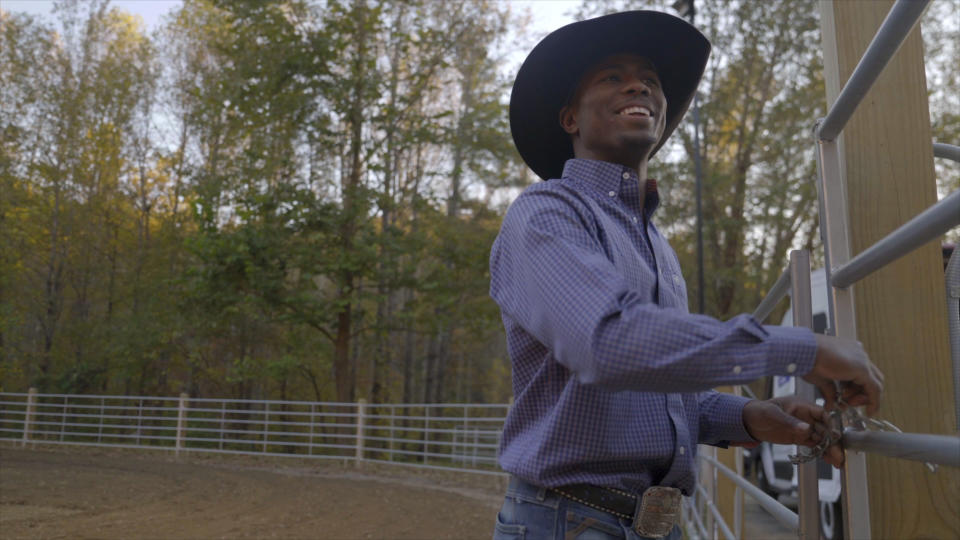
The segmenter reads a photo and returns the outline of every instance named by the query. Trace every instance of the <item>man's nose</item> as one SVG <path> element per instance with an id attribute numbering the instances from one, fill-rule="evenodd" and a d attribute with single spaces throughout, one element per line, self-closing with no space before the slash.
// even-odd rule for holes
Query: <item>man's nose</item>
<path id="1" fill-rule="evenodd" d="M 633 94 L 638 93 L 642 95 L 650 95 L 651 91 L 650 87 L 646 84 L 639 78 L 629 80 L 625 88 L 625 92 L 629 94 Z"/>

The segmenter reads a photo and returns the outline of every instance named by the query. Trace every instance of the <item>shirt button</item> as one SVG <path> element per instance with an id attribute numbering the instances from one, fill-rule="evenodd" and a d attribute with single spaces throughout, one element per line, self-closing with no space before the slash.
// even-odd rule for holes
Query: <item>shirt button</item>
<path id="1" fill-rule="evenodd" d="M 786 369 L 788 373 L 792 373 L 791 374 L 795 372 L 797 367 L 795 363 L 789 363 Z"/>
<path id="2" fill-rule="evenodd" d="M 675 274 L 673 276 L 673 280 L 676 285 L 680 285 L 681 281 L 681 279 L 679 275 Z"/>
<path id="3" fill-rule="evenodd" d="M 615 197 L 616 196 L 616 192 L 615 191 L 611 191 L 607 194 L 611 197 Z"/>
<path id="4" fill-rule="evenodd" d="M 684 446 L 680 446 L 678 451 L 680 455 L 685 455 L 685 448 Z"/>
<path id="5" fill-rule="evenodd" d="M 733 370 L 732 370 L 734 374 L 740 374 L 742 370 L 741 366 L 734 366 Z"/>
<path id="6" fill-rule="evenodd" d="M 625 179 L 629 179 L 630 177 L 630 173 L 628 172 L 623 172 L 622 174 L 622 178 Z"/>
<path id="7" fill-rule="evenodd" d="M 633 217 L 632 218 L 633 222 L 636 223 L 638 222 L 638 218 L 635 216 Z"/>

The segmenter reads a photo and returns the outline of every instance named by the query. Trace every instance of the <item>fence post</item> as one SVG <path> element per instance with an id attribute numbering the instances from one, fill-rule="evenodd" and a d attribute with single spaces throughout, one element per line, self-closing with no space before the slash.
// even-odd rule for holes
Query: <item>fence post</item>
<path id="1" fill-rule="evenodd" d="M 390 461 L 394 461 L 395 449 L 395 424 L 396 408 L 393 404 L 390 407 L 390 439 L 389 443 L 390 457 Z"/>
<path id="2" fill-rule="evenodd" d="M 102 441 L 103 423 L 103 418 L 105 410 L 104 411 L 105 401 L 106 398 L 101 397 L 101 402 L 100 407 L 98 427 L 98 434 L 97 441 L 99 445 Z"/>
<path id="3" fill-rule="evenodd" d="M 316 403 L 311 403 L 310 408 L 310 434 L 308 450 L 308 455 L 313 455 L 315 431 L 315 425 Z"/>
<path id="4" fill-rule="evenodd" d="M 820 537 L 819 494 L 817 471 L 818 465 L 816 461 L 799 464 L 797 469 L 798 491 L 799 538 L 816 540 Z M 810 275 L 810 253 L 805 250 L 792 250 L 790 255 L 792 313 L 794 326 L 813 329 L 812 297 Z M 811 403 L 816 398 L 814 386 L 799 377 L 795 377 L 795 395 Z"/>
<path id="5" fill-rule="evenodd" d="M 475 427 L 473 429 L 473 439 L 472 460 L 472 464 L 475 468 L 477 464 L 478 448 L 480 439 L 479 434 L 479 428 Z"/>
<path id="6" fill-rule="evenodd" d="M 430 413 L 430 409 L 425 403 L 424 408 L 424 421 L 423 444 L 423 454 L 422 459 L 423 463 L 427 463 L 427 455 L 429 448 L 429 427 Z"/>
<path id="7" fill-rule="evenodd" d="M 31 387 L 28 392 L 27 402 L 27 406 L 24 419 L 24 428 L 23 433 L 22 446 L 26 446 L 26 444 L 30 439 L 30 433 L 32 428 L 33 418 L 35 413 L 37 393 L 37 388 Z"/>
<path id="8" fill-rule="evenodd" d="M 187 402 L 189 397 L 187 393 L 181 393 L 179 397 L 178 408 L 178 415 L 176 437 L 175 456 L 179 456 L 181 448 L 184 448 L 184 437 L 186 425 Z"/>
<path id="9" fill-rule="evenodd" d="M 360 398 L 357 403 L 356 453 L 355 457 L 358 467 L 364 458 L 364 434 L 366 410 L 367 403 L 366 399 Z"/>
<path id="10" fill-rule="evenodd" d="M 224 445 L 225 427 L 226 405 L 226 401 L 222 401 L 221 406 L 221 417 L 219 439 L 219 449 L 222 450 Z"/>
<path id="11" fill-rule="evenodd" d="M 64 396 L 64 401 L 62 409 L 60 435 L 59 439 L 62 443 L 65 438 L 65 427 L 67 411 L 68 403 L 68 396 Z"/>
<path id="12" fill-rule="evenodd" d="M 141 398 L 138 405 L 138 416 L 137 429 L 136 436 L 137 434 L 136 445 L 140 446 L 141 442 L 142 428 L 143 406 L 143 399 Z"/>
<path id="13" fill-rule="evenodd" d="M 263 453 L 267 453 L 267 447 L 269 427 L 269 403 L 264 403 L 264 413 L 263 436 Z"/>

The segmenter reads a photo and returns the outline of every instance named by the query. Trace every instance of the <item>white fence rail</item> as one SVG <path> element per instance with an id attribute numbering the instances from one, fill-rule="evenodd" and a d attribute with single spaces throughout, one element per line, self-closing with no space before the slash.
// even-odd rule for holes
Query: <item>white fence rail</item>
<path id="1" fill-rule="evenodd" d="M 486 474 L 503 475 L 497 466 L 496 455 L 508 404 L 383 404 L 257 400 L 200 399 L 187 397 L 105 396 L 0 392 L 0 440 L 72 445 L 103 446 L 191 452 L 229 453 L 376 462 Z"/>

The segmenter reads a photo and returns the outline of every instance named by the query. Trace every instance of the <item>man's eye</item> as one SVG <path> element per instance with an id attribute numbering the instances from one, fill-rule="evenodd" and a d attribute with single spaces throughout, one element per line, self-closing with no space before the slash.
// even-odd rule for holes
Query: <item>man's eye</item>
<path id="1" fill-rule="evenodd" d="M 660 85 L 659 80 L 658 80 L 654 78 L 646 78 L 644 81 L 646 84 L 657 87 Z"/>
<path id="2" fill-rule="evenodd" d="M 620 79 L 619 75 L 615 74 L 609 74 L 611 75 L 607 75 L 601 80 L 606 81 L 611 81 L 616 82 L 620 81 Z"/>

